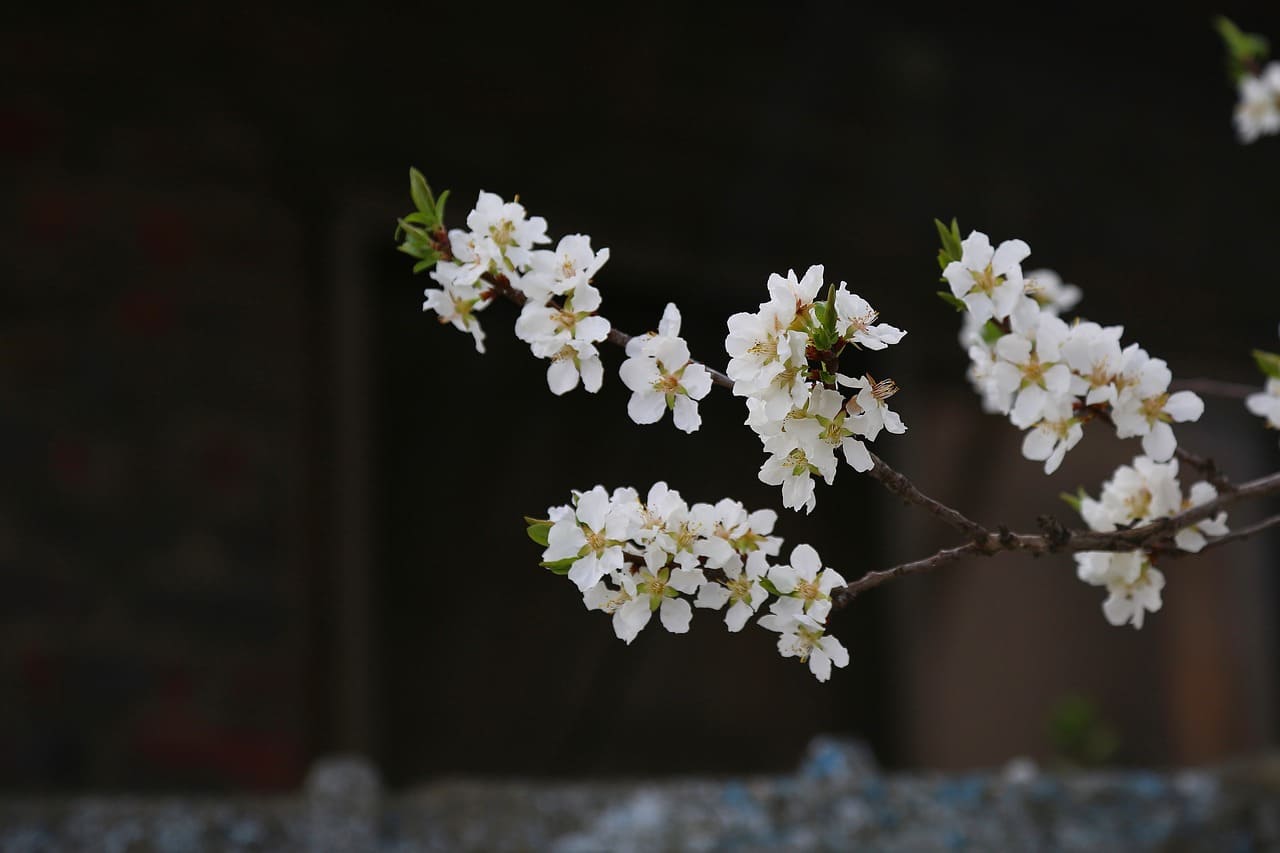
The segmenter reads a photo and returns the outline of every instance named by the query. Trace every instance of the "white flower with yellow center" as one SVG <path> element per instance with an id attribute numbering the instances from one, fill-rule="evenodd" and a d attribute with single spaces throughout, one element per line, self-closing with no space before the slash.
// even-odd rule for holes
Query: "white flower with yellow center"
<path id="1" fill-rule="evenodd" d="M 531 254 L 529 263 L 530 269 L 527 282 L 521 287 L 532 301 L 545 302 L 553 295 L 566 295 L 590 284 L 593 277 L 610 257 L 609 248 L 603 248 L 598 251 L 592 249 L 590 235 L 575 234 L 562 237 L 555 250 L 539 250 Z"/>
<path id="2" fill-rule="evenodd" d="M 673 421 L 678 428 L 691 434 L 702 425 L 697 403 L 709 393 L 712 386 L 711 376 L 703 365 L 691 361 L 687 344 L 679 335 L 681 318 L 675 304 L 668 304 L 657 334 L 638 336 L 629 341 L 626 348 L 628 359 L 619 367 L 623 383 L 634 392 L 628 403 L 628 415 L 638 424 L 656 423 L 669 408 L 673 413 Z"/>
<path id="3" fill-rule="evenodd" d="M 1114 403 L 1118 393 L 1115 382 L 1116 375 L 1122 372 L 1124 358 L 1119 342 L 1124 329 L 1118 326 L 1104 327 L 1092 322 L 1079 322 L 1072 325 L 1061 347 L 1061 354 L 1072 371 L 1071 393 L 1084 397 L 1085 404 Z"/>
<path id="4" fill-rule="evenodd" d="M 1025 289 L 1020 263 L 1031 252 L 1026 243 L 1020 240 L 1004 241 L 994 251 L 986 234 L 974 231 L 961 243 L 962 259 L 949 263 L 942 273 L 953 295 L 963 301 L 980 325 L 990 319 L 1002 320 L 1008 317 Z"/>
<path id="5" fill-rule="evenodd" d="M 475 313 L 484 306 L 476 293 L 470 298 L 456 296 L 451 288 L 441 290 L 429 288 L 424 293 L 423 311 L 431 310 L 437 313 L 440 324 L 449 323 L 459 330 L 470 333 L 473 337 L 476 350 L 480 353 L 485 353 L 484 339 L 485 334 Z"/>
<path id="6" fill-rule="evenodd" d="M 1145 613 L 1158 611 L 1162 607 L 1161 592 L 1165 582 L 1163 574 L 1152 566 L 1144 552 L 1139 550 L 1130 552 L 1085 552 L 1076 554 L 1077 572 L 1080 579 L 1092 585 L 1106 587 L 1109 595 L 1101 607 L 1110 625 L 1119 626 L 1128 623 L 1139 629 L 1143 626 Z"/>
<path id="7" fill-rule="evenodd" d="M 770 596 L 760 582 L 765 576 L 769 568 L 766 556 L 763 551 L 752 551 L 744 561 L 740 558 L 723 566 L 724 580 L 706 580 L 700 587 L 694 606 L 702 608 L 719 609 L 729 605 L 725 618 L 725 624 L 731 632 L 740 631 L 747 621 Z"/>
<path id="8" fill-rule="evenodd" d="M 1100 532 L 1112 532 L 1120 527 L 1143 523 L 1170 516 L 1181 510 L 1182 494 L 1177 477 L 1178 461 L 1158 463 L 1144 456 L 1134 458 L 1132 465 L 1120 465 L 1109 480 L 1105 482 L 1099 499 L 1085 498 L 1081 506 L 1082 517 L 1091 529 Z"/>
<path id="9" fill-rule="evenodd" d="M 880 350 L 897 343 L 905 336 L 906 332 L 888 324 L 875 324 L 880 314 L 861 296 L 848 291 L 846 282 L 841 282 L 835 296 L 835 303 L 837 312 L 836 331 L 842 338 L 858 346 L 871 350 Z"/>
<path id="10" fill-rule="evenodd" d="M 1081 300 L 1082 290 L 1074 285 L 1064 283 L 1061 277 L 1053 270 L 1039 269 L 1025 274 L 1024 281 L 1024 292 L 1036 302 L 1041 309 L 1056 316 L 1073 308 Z"/>
<path id="11" fill-rule="evenodd" d="M 779 594 L 800 600 L 804 612 L 824 622 L 831 605 L 830 593 L 832 589 L 845 585 L 846 581 L 833 569 L 823 567 L 821 559 L 813 547 L 803 543 L 793 548 L 789 565 L 777 565 L 769 569 L 768 577 Z"/>
<path id="12" fill-rule="evenodd" d="M 1204 402 L 1191 391 L 1167 392 L 1172 376 L 1163 359 L 1150 359 L 1141 364 L 1135 383 L 1127 386 L 1120 392 L 1113 407 L 1112 418 L 1119 438 L 1142 436 L 1143 451 L 1155 461 L 1164 461 L 1173 457 L 1177 444 L 1170 422 L 1197 421 L 1204 411 Z"/>
<path id="13" fill-rule="evenodd" d="M 507 270 L 528 267 L 531 251 L 533 245 L 550 242 L 546 233 L 547 223 L 543 217 L 528 218 L 524 207 L 517 202 L 505 202 L 496 194 L 481 191 L 475 207 L 467 216 L 467 226 L 475 234 L 487 236 L 508 261 Z"/>
<path id="14" fill-rule="evenodd" d="M 1071 370 L 1061 359 L 1060 346 L 1067 337 L 1068 327 L 1061 319 L 1039 311 L 1028 324 L 1016 323 L 1014 332 L 1001 337 L 995 343 L 995 361 L 991 375 L 1011 422 L 1024 429 L 1038 422 L 1051 400 L 1070 394 Z"/>
<path id="15" fill-rule="evenodd" d="M 1207 536 L 1222 536 L 1230 532 L 1226 523 L 1227 513 L 1221 510 L 1217 515 L 1200 521 L 1180 530 L 1175 537 L 1175 543 L 1180 549 L 1197 554 L 1207 543 Z M 1217 489 L 1210 483 L 1201 481 L 1194 484 L 1187 499 L 1183 502 L 1180 509 L 1184 510 L 1202 505 L 1218 497 Z"/>
<path id="16" fill-rule="evenodd" d="M 783 657 L 797 657 L 803 662 L 807 662 L 811 673 L 821 682 L 829 681 L 832 665 L 845 668 L 849 661 L 848 653 L 844 646 L 835 638 L 825 634 L 825 612 L 820 620 L 805 610 L 802 599 L 786 597 L 776 600 L 770 605 L 770 613 L 759 619 L 758 624 L 765 628 L 779 633 L 778 650 Z"/>
<path id="17" fill-rule="evenodd" d="M 693 610 L 688 601 L 679 597 L 681 593 L 691 594 L 696 592 L 705 579 L 700 571 L 663 565 L 664 554 L 653 548 L 646 555 L 646 565 L 630 578 L 635 590 L 631 599 L 621 604 L 615 614 L 615 632 L 628 643 L 648 624 L 653 612 L 658 612 L 662 626 L 672 633 L 684 633 L 688 631 Z"/>
<path id="18" fill-rule="evenodd" d="M 1079 420 L 1075 417 L 1071 397 L 1057 397 L 1046 403 L 1039 423 L 1025 434 L 1021 452 L 1026 459 L 1045 462 L 1044 474 L 1052 474 L 1059 467 L 1065 456 L 1083 437 L 1083 429 Z"/>
<path id="19" fill-rule="evenodd" d="M 576 507 L 558 507 L 551 510 L 549 518 L 553 522 L 548 534 L 548 546 L 543 555 L 543 561 L 553 562 L 575 558 L 567 576 L 583 593 L 607 575 L 622 568 L 625 560 L 623 547 L 631 521 L 625 513 L 616 511 L 608 493 L 601 485 L 588 491 L 579 494 Z"/>

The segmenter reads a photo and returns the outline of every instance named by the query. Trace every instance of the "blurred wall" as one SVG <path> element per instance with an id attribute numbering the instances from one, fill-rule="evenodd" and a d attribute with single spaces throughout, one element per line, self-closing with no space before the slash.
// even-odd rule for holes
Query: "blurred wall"
<path id="1" fill-rule="evenodd" d="M 1133 447 L 1087 462 L 1093 435 L 1047 486 L 1006 423 L 982 416 L 964 388 L 953 314 L 935 299 L 934 215 L 1031 243 L 1033 259 L 1085 287 L 1084 314 L 1125 328 L 1178 374 L 1255 381 L 1246 349 L 1273 346 L 1280 299 L 1272 278 L 1280 140 L 1239 147 L 1209 9 L 1164 10 L 1160 20 L 1042 12 L 1034 19 L 936 18 L 926 27 L 822 2 L 736 13 L 614 6 L 572 16 L 521 8 L 483 22 L 467 7 L 393 9 L 356 5 L 296 14 L 226 3 L 125 13 L 17 11 L 1 39 L 0 141 L 6 182 L 0 250 L 11 284 L 0 290 L 0 429 L 8 463 L 0 498 L 0 562 L 9 581 L 0 664 L 0 782 L 9 787 L 276 786 L 295 783 L 308 757 L 336 747 L 371 750 L 397 783 L 440 772 L 619 773 L 782 768 L 816 730 L 860 733 L 886 762 L 953 767 L 1049 752 L 1044 723 L 1062 694 L 1087 693 L 1122 734 L 1122 760 L 1158 763 L 1219 758 L 1275 742 L 1273 539 L 1170 570 L 1165 609 L 1141 634 L 1110 629 L 1068 560 L 964 566 L 867 595 L 837 620 L 854 662 L 825 687 L 774 654 L 765 631 L 729 636 L 702 618 L 688 638 L 650 632 L 625 649 L 565 583 L 543 575 L 518 520 L 584 487 L 667 480 L 695 501 L 735 495 L 751 506 L 778 506 L 777 494 L 754 480 L 761 454 L 736 401 L 719 393 L 705 403 L 706 433 L 630 425 L 620 384 L 556 401 L 498 305 L 488 315 L 490 354 L 419 313 L 424 280 L 392 249 L 393 216 L 407 209 L 406 166 L 453 190 L 456 222 L 481 188 L 520 197 L 559 234 L 587 231 L 614 256 L 599 278 L 611 320 L 633 332 L 652 327 L 669 299 L 680 303 L 693 349 L 715 362 L 726 316 L 760 302 L 767 273 L 820 262 L 911 334 L 901 346 L 858 363 L 904 386 L 896 402 L 913 431 L 878 448 L 923 484 L 989 522 L 1026 526 L 1065 489 L 1096 485 Z M 809 541 L 849 577 L 947 543 L 930 519 L 906 518 L 869 483 L 846 470 L 809 518 L 786 514 L 779 527 L 790 543 Z M 1275 464 L 1274 437 L 1212 402 L 1200 440 L 1243 478 Z M 1280 35 L 1274 8 L 1241 4 L 1227 10 L 1247 29 Z"/>

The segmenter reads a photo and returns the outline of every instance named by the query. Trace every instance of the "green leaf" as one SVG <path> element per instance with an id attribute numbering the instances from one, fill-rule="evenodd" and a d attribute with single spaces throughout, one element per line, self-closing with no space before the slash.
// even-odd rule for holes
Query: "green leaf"
<path id="1" fill-rule="evenodd" d="M 544 547 L 548 546 L 548 536 L 551 525 L 548 523 L 531 523 L 527 528 L 527 533 L 530 539 L 536 543 Z"/>
<path id="2" fill-rule="evenodd" d="M 1003 329 L 992 320 L 988 320 L 982 328 L 980 333 L 984 342 L 989 345 L 994 343 L 1006 334 Z"/>
<path id="3" fill-rule="evenodd" d="M 1087 494 L 1082 487 L 1078 487 L 1077 494 L 1073 494 L 1065 492 L 1060 493 L 1059 497 L 1073 509 L 1078 513 L 1081 511 L 1083 500 L 1089 496 Z"/>
<path id="4" fill-rule="evenodd" d="M 1269 52 L 1269 45 L 1266 39 L 1260 35 L 1244 33 L 1230 20 L 1220 15 L 1214 21 L 1214 25 L 1223 40 L 1228 52 L 1228 62 L 1229 72 L 1235 82 L 1248 73 L 1255 73 L 1259 64 L 1266 60 Z"/>
<path id="5" fill-rule="evenodd" d="M 447 189 L 439 195 L 435 201 L 436 224 L 443 227 L 445 216 L 445 205 L 451 191 Z"/>
<path id="6" fill-rule="evenodd" d="M 957 220 L 953 218 L 949 226 L 936 218 L 934 222 L 941 243 L 940 264 L 944 256 L 948 262 L 961 260 L 963 254 L 962 243 Z"/>
<path id="7" fill-rule="evenodd" d="M 1254 359 L 1262 373 L 1270 378 L 1280 379 L 1280 354 L 1273 353 L 1254 349 L 1252 353 Z"/>
<path id="8" fill-rule="evenodd" d="M 773 582 L 766 577 L 759 579 L 760 584 L 769 594 L 781 597 L 783 594 L 779 592 Z"/>
<path id="9" fill-rule="evenodd" d="M 429 258 L 425 258 L 419 261 L 413 266 L 412 271 L 415 274 L 422 272 L 429 269 L 437 263 L 438 259 L 437 257 L 431 257 Z"/>
<path id="10" fill-rule="evenodd" d="M 577 560 L 574 556 L 560 560 L 551 562 L 543 561 L 538 565 L 540 565 L 546 568 L 553 573 L 559 575 L 566 575 Z"/>
<path id="11" fill-rule="evenodd" d="M 954 308 L 959 312 L 964 312 L 968 310 L 968 306 L 960 299 L 954 296 L 951 292 L 940 290 L 935 292 L 942 300 Z"/>
<path id="12" fill-rule="evenodd" d="M 828 291 L 824 306 L 825 310 L 822 318 L 823 328 L 828 334 L 830 340 L 834 341 L 836 334 L 835 328 L 838 315 L 836 307 L 836 287 L 833 285 L 828 285 Z"/>
<path id="13" fill-rule="evenodd" d="M 433 225 L 437 220 L 435 199 L 425 178 L 416 168 L 410 168 L 410 192 L 415 205 L 420 212 L 430 217 Z"/>

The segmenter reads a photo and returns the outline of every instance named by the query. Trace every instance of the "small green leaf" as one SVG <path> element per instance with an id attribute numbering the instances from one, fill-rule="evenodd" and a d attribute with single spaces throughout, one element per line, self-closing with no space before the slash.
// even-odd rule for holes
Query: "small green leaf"
<path id="1" fill-rule="evenodd" d="M 527 526 L 527 533 L 530 539 L 536 543 L 544 547 L 548 546 L 548 536 L 551 525 L 547 523 L 534 523 Z"/>
<path id="2" fill-rule="evenodd" d="M 435 202 L 436 224 L 443 227 L 445 216 L 445 206 L 451 190 L 446 189 L 436 198 Z"/>
<path id="3" fill-rule="evenodd" d="M 416 168 L 410 168 L 410 186 L 411 196 L 418 211 L 430 217 L 433 225 L 437 220 L 435 199 L 425 178 Z"/>
<path id="4" fill-rule="evenodd" d="M 1230 19 L 1220 16 L 1213 21 L 1227 48 L 1229 73 L 1236 83 L 1244 75 L 1257 72 L 1257 66 L 1266 60 L 1269 52 L 1269 45 L 1266 39 L 1260 35 L 1244 33 Z"/>
<path id="5" fill-rule="evenodd" d="M 1079 514 L 1081 510 L 1083 500 L 1086 496 L 1081 486 L 1078 493 L 1074 495 L 1067 492 L 1060 493 L 1059 497 Z"/>
<path id="6" fill-rule="evenodd" d="M 1254 349 L 1252 353 L 1254 359 L 1262 373 L 1270 378 L 1280 379 L 1280 354 L 1273 353 Z"/>
<path id="7" fill-rule="evenodd" d="M 772 581 L 766 577 L 764 578 L 760 578 L 759 583 L 769 594 L 776 596 L 782 596 Z"/>
<path id="8" fill-rule="evenodd" d="M 963 252 L 957 219 L 953 218 L 949 226 L 936 218 L 934 222 L 941 243 L 940 262 L 945 258 L 948 263 L 961 260 Z"/>
<path id="9" fill-rule="evenodd" d="M 412 271 L 415 274 L 422 272 L 429 269 L 437 263 L 438 259 L 437 257 L 431 257 L 429 258 L 425 258 L 419 261 L 413 266 Z"/>
<path id="10" fill-rule="evenodd" d="M 968 310 L 968 307 L 964 301 L 956 297 L 948 291 L 939 290 L 935 292 L 942 300 L 954 308 L 959 312 L 964 312 Z"/>
<path id="11" fill-rule="evenodd" d="M 1005 334 L 1004 330 L 992 320 L 988 320 L 982 328 L 980 333 L 983 341 L 989 345 L 993 344 Z"/>
<path id="12" fill-rule="evenodd" d="M 824 330 L 828 332 L 829 340 L 835 341 L 836 336 L 836 322 L 838 318 L 838 313 L 836 307 L 836 287 L 833 285 L 829 285 L 823 313 L 822 320 Z"/>
<path id="13" fill-rule="evenodd" d="M 555 574 L 560 575 L 566 575 L 577 560 L 574 556 L 560 560 L 549 562 L 543 561 L 539 564 Z"/>

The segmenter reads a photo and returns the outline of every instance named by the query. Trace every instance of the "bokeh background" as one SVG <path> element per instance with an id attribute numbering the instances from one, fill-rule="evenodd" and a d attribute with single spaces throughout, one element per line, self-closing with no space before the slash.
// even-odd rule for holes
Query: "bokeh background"
<path id="1" fill-rule="evenodd" d="M 598 279 L 610 319 L 633 333 L 654 327 L 667 300 L 679 302 L 694 352 L 721 364 L 725 317 L 761 302 L 768 273 L 820 263 L 910 333 L 902 345 L 851 364 L 902 385 L 896 404 L 912 430 L 875 448 L 925 488 L 985 522 L 1027 529 L 1044 511 L 1072 519 L 1056 494 L 1098 484 L 1138 450 L 1093 431 L 1053 478 L 1019 456 L 1020 435 L 1001 418 L 984 416 L 964 381 L 956 315 L 937 300 L 935 215 L 1033 246 L 1029 267 L 1050 266 L 1086 291 L 1079 313 L 1125 330 L 1180 375 L 1259 383 L 1247 350 L 1277 346 L 1280 138 L 1239 146 L 1214 12 L 1280 40 L 1280 11 L 1266 2 L 1102 14 L 1071 9 L 1014 16 L 970 10 L 897 16 L 827 1 L 711 9 L 603 5 L 567 13 L 536 6 L 316 4 L 293 11 L 228 2 L 74 11 L 48 5 L 9 10 L 0 40 L 0 251 L 6 283 L 0 289 L 0 787 L 11 790 L 287 788 L 297 784 L 312 758 L 338 749 L 366 752 L 396 786 L 446 774 L 543 776 L 761 772 L 790 768 L 812 734 L 837 731 L 867 740 L 884 765 L 949 769 L 1000 764 L 1016 755 L 1158 765 L 1217 761 L 1274 746 L 1279 728 L 1276 539 L 1270 536 L 1174 564 L 1162 611 L 1141 632 L 1111 628 L 1069 559 L 975 561 L 868 593 L 834 620 L 853 662 L 824 686 L 774 652 L 768 631 L 730 635 L 706 612 L 682 638 L 651 629 L 626 648 L 564 581 L 543 572 L 519 519 L 566 500 L 570 489 L 668 481 L 692 501 L 729 497 L 780 510 L 780 496 L 754 476 L 763 457 L 737 400 L 717 392 L 703 404 L 704 432 L 631 425 L 613 351 L 603 391 L 554 399 L 501 304 L 485 314 L 490 353 L 420 312 L 423 278 L 393 248 L 394 217 L 408 211 L 407 167 L 454 191 L 451 220 L 459 224 L 480 188 L 520 198 L 559 235 L 585 231 L 614 254 Z M 791 543 L 809 541 L 848 578 L 950 545 L 949 532 L 845 469 L 808 518 L 784 511 L 778 529 Z M 1202 423 L 1179 434 L 1242 479 L 1275 469 L 1276 440 L 1234 400 L 1211 400 Z"/>

